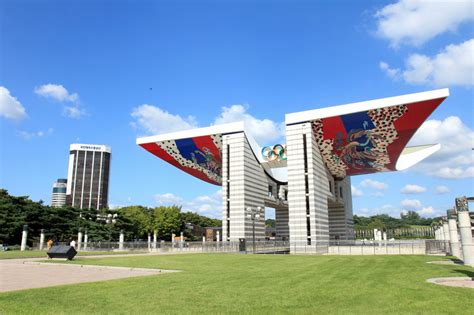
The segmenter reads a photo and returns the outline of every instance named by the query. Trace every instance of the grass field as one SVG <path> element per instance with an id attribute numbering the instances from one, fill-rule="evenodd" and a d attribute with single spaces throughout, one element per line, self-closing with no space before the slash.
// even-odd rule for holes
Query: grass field
<path id="1" fill-rule="evenodd" d="M 433 265 L 425 262 L 447 258 L 422 256 L 320 256 L 210 254 L 144 256 L 89 259 L 76 259 L 73 263 L 172 269 L 180 269 L 184 272 L 109 281 L 29 290 L 0 294 L 0 314 L 17 314 L 48 313 L 52 314 L 73 313 L 91 314 L 96 313 L 174 314 L 247 313 L 269 314 L 280 313 L 331 314 L 415 313 L 424 314 L 473 314 L 474 289 L 445 287 L 424 282 L 428 278 L 444 276 L 474 276 L 474 268 L 452 265 Z"/>
<path id="2" fill-rule="evenodd" d="M 3 259 L 28 258 L 36 258 L 47 257 L 46 251 L 34 250 L 22 251 L 17 250 L 13 251 L 0 251 L 0 260 Z M 130 254 L 130 252 L 124 251 L 119 252 L 119 251 L 115 252 L 111 251 L 79 251 L 77 255 L 78 256 L 101 255 L 127 254 Z M 144 253 L 145 251 L 141 252 L 137 251 L 135 253 Z"/>

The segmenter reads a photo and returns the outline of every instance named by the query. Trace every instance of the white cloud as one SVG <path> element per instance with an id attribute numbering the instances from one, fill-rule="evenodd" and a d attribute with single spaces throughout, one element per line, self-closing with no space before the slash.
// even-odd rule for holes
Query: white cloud
<path id="1" fill-rule="evenodd" d="M 351 187 L 352 197 L 358 197 L 363 196 L 363 192 L 354 186 L 352 184 Z"/>
<path id="2" fill-rule="evenodd" d="M 425 174 L 448 179 L 455 179 L 470 178 L 474 177 L 474 154 L 472 149 L 474 146 L 474 131 L 464 124 L 458 116 L 450 116 L 443 120 L 429 120 L 423 123 L 409 143 L 409 146 L 415 145 L 441 143 L 441 149 L 430 157 L 416 165 L 411 169 Z"/>
<path id="3" fill-rule="evenodd" d="M 424 207 L 420 210 L 419 210 L 416 212 L 422 216 L 433 216 L 433 215 L 435 212 L 434 208 L 431 206 L 427 207 Z"/>
<path id="4" fill-rule="evenodd" d="M 186 200 L 178 196 L 171 193 L 159 194 L 154 196 L 156 203 L 159 205 L 167 206 L 172 205 L 178 205 L 182 206 L 182 212 L 195 212 L 199 214 L 214 218 L 220 219 L 222 216 L 222 193 L 220 189 L 216 193 L 209 195 L 205 195 L 199 196 L 191 200 Z"/>
<path id="5" fill-rule="evenodd" d="M 416 210 L 422 208 L 422 204 L 420 200 L 414 199 L 405 199 L 401 201 L 401 203 L 402 207 L 406 210 Z"/>
<path id="6" fill-rule="evenodd" d="M 432 57 L 420 54 L 411 54 L 406 61 L 406 66 L 404 70 L 392 68 L 385 62 L 380 62 L 380 68 L 391 78 L 396 80 L 403 78 L 406 83 L 413 84 L 429 85 L 441 87 L 453 85 L 468 86 L 474 85 L 474 38 L 458 45 L 448 45 L 443 51 Z"/>
<path id="7" fill-rule="evenodd" d="M 70 93 L 63 85 L 57 84 L 53 84 L 49 83 L 35 88 L 34 92 L 39 95 L 46 98 L 52 99 L 59 102 L 64 103 L 68 103 L 72 104 L 63 107 L 63 115 L 70 118 L 78 119 L 85 115 L 86 111 L 82 107 L 79 101 L 79 97 L 77 93 Z"/>
<path id="8" fill-rule="evenodd" d="M 397 47 L 403 44 L 409 44 L 419 46 L 423 44 L 436 36 L 449 31 L 454 32 L 460 24 L 474 19 L 474 10 L 472 1 L 468 0 L 442 1 L 410 0 L 401 0 L 395 3 L 390 4 L 377 11 L 375 15 L 377 26 L 376 34 L 381 37 L 389 40 L 392 47 Z"/>
<path id="9" fill-rule="evenodd" d="M 86 113 L 84 109 L 80 106 L 77 104 L 76 104 L 72 106 L 65 106 L 63 109 L 63 114 L 68 117 L 76 119 L 78 119 L 85 115 Z"/>
<path id="10" fill-rule="evenodd" d="M 385 183 L 374 180 L 369 179 L 365 179 L 359 184 L 363 187 L 371 188 L 380 190 L 384 190 L 388 188 L 388 185 Z"/>
<path id="11" fill-rule="evenodd" d="M 389 77 L 395 80 L 397 80 L 399 79 L 401 75 L 400 70 L 395 68 L 391 68 L 386 62 L 380 61 L 379 64 L 379 68 Z"/>
<path id="12" fill-rule="evenodd" d="M 67 89 L 63 85 L 57 84 L 53 84 L 49 83 L 35 88 L 34 92 L 39 95 L 44 97 L 53 99 L 60 102 L 77 102 L 79 97 L 77 93 L 69 93 Z"/>
<path id="13" fill-rule="evenodd" d="M 440 185 L 436 187 L 436 190 L 435 188 L 437 194 L 442 194 L 449 193 L 451 191 L 449 187 L 442 185 Z"/>
<path id="14" fill-rule="evenodd" d="M 182 198 L 171 193 L 166 193 L 164 194 L 158 194 L 154 196 L 154 198 L 157 204 L 161 206 L 181 205 L 183 203 L 183 199 Z"/>
<path id="15" fill-rule="evenodd" d="M 198 126 L 194 117 L 190 116 L 183 118 L 178 115 L 174 115 L 160 108 L 152 105 L 144 104 L 133 109 L 131 116 L 137 120 L 133 124 L 134 126 L 138 126 L 149 134 L 159 134 L 190 129 L 197 128 Z"/>
<path id="16" fill-rule="evenodd" d="M 384 197 L 384 193 L 378 191 L 370 194 L 372 195 L 370 196 L 378 198 Z"/>
<path id="17" fill-rule="evenodd" d="M 150 134 L 159 134 L 190 129 L 199 128 L 199 126 L 194 116 L 183 117 L 179 115 L 175 115 L 153 105 L 144 104 L 133 109 L 131 116 L 136 120 L 131 123 L 132 126 L 140 128 Z M 260 120 L 249 114 L 244 106 L 240 105 L 233 105 L 229 107 L 223 107 L 219 116 L 215 118 L 213 125 L 220 124 L 243 121 L 248 129 L 259 143 L 263 144 L 267 144 L 271 141 L 278 140 L 283 134 L 283 129 L 282 125 L 267 119 Z"/>
<path id="18" fill-rule="evenodd" d="M 35 131 L 37 132 L 20 131 L 19 130 L 18 135 L 25 140 L 29 140 L 33 138 L 46 136 L 50 135 L 54 132 L 53 128 L 50 128 L 46 131 Z"/>
<path id="19" fill-rule="evenodd" d="M 220 124 L 243 121 L 257 142 L 262 145 L 266 145 L 272 144 L 271 141 L 275 141 L 282 137 L 283 134 L 282 129 L 282 125 L 266 118 L 261 120 L 251 115 L 247 112 L 247 108 L 242 105 L 232 105 L 229 107 L 222 107 L 222 113 L 215 119 L 214 124 Z"/>
<path id="20" fill-rule="evenodd" d="M 406 184 L 400 191 L 401 193 L 406 194 L 419 194 L 425 192 L 426 192 L 427 189 L 425 187 L 413 184 Z"/>
<path id="21" fill-rule="evenodd" d="M 0 115 L 8 119 L 18 120 L 22 119 L 26 117 L 26 110 L 18 100 L 10 94 L 10 91 L 6 88 L 0 85 Z"/>
<path id="22" fill-rule="evenodd" d="M 401 211 L 399 207 L 396 207 L 390 204 L 385 204 L 383 205 L 378 207 L 370 208 L 363 208 L 355 211 L 355 214 L 360 214 L 364 216 L 371 216 L 381 214 L 387 214 L 393 217 L 399 217 Z"/>

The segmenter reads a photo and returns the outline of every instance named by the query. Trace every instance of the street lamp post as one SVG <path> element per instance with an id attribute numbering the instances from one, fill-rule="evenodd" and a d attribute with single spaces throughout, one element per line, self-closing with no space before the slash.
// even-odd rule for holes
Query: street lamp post
<path id="1" fill-rule="evenodd" d="M 255 221 L 259 219 L 262 215 L 263 218 L 264 214 L 264 209 L 261 207 L 254 208 L 248 207 L 247 206 L 246 212 L 246 216 L 252 220 L 252 229 L 253 249 L 253 254 L 257 253 L 256 252 L 256 248 L 255 229 Z"/>

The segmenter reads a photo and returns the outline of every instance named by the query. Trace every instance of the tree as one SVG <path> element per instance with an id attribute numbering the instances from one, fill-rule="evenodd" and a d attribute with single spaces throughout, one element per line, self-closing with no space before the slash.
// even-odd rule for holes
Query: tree
<path id="1" fill-rule="evenodd" d="M 172 206 L 166 207 L 162 206 L 154 209 L 153 212 L 153 230 L 156 231 L 160 239 L 171 240 L 171 234 L 173 233 L 178 234 L 182 229 L 181 211 L 181 207 L 176 206 Z"/>

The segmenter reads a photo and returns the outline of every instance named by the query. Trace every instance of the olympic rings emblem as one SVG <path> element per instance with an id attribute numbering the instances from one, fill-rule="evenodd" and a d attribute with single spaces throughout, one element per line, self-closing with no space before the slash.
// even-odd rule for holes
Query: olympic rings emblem
<path id="1" fill-rule="evenodd" d="M 283 161 L 287 160 L 286 149 L 286 145 L 276 144 L 278 145 L 263 147 L 261 151 L 262 156 L 268 161 Z"/>

